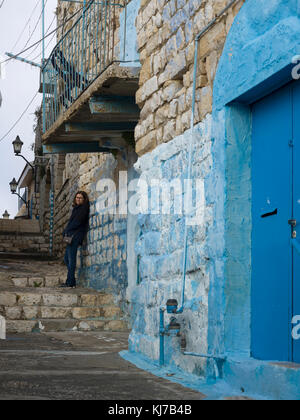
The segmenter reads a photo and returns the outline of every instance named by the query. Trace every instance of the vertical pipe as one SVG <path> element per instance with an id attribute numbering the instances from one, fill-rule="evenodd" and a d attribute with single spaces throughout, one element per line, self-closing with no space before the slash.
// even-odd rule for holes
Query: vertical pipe
<path id="1" fill-rule="evenodd" d="M 197 68 L 198 56 L 198 52 L 199 38 L 196 38 L 195 43 L 194 69 L 193 92 L 192 108 L 191 123 L 191 138 L 189 143 L 188 162 L 188 180 L 190 180 L 191 176 L 192 157 L 194 134 L 194 127 L 195 111 L 196 89 Z M 182 291 L 181 308 L 176 312 L 179 313 L 183 312 L 185 293 L 186 272 L 187 260 L 187 247 L 188 249 L 187 238 L 188 228 L 187 221 L 187 217 L 191 216 L 186 214 L 185 217 L 184 245 L 183 268 Z M 192 200 L 190 188 L 192 183 L 188 182 L 188 188 L 187 195 L 191 201 Z"/>
<path id="2" fill-rule="evenodd" d="M 51 157 L 51 170 L 50 168 L 51 176 L 51 181 L 50 200 L 50 220 L 49 233 L 49 237 L 50 243 L 49 252 L 52 257 L 53 253 L 53 235 L 54 215 L 54 158 L 52 154 Z"/>
<path id="3" fill-rule="evenodd" d="M 108 0 L 105 0 L 105 12 L 104 35 L 104 69 L 106 66 L 106 45 L 107 29 L 107 12 L 108 4 Z"/>
<path id="4" fill-rule="evenodd" d="M 83 3 L 83 7 L 82 26 L 82 36 L 81 49 L 82 47 L 81 56 L 81 79 L 80 94 L 83 90 L 83 82 L 84 68 L 83 64 L 84 56 L 83 57 L 84 51 L 84 45 L 85 35 L 84 37 L 85 23 L 86 5 L 86 0 L 84 0 Z"/>
<path id="5" fill-rule="evenodd" d="M 45 75 L 45 38 L 45 0 L 43 0 L 42 3 L 42 40 L 43 38 L 42 45 L 42 72 L 43 92 L 43 133 L 47 132 L 46 131 L 46 103 L 45 82 L 46 80 Z"/>
<path id="6" fill-rule="evenodd" d="M 164 327 L 164 314 L 165 308 L 162 308 L 161 306 L 160 311 L 160 358 L 159 362 L 160 366 L 163 366 L 165 364 L 164 353 L 164 332 L 165 334 Z"/>
<path id="7" fill-rule="evenodd" d="M 126 59 L 126 43 L 127 27 L 127 0 L 123 0 L 125 1 L 125 9 L 124 26 L 124 38 L 123 55 L 123 61 L 127 60 Z"/>

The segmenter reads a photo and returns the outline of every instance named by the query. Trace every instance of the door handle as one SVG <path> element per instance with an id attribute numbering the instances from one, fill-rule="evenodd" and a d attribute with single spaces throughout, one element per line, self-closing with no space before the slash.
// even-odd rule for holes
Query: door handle
<path id="1" fill-rule="evenodd" d="M 261 214 L 261 218 L 265 218 L 275 215 L 279 214 L 278 213 L 278 209 L 276 209 L 272 212 L 266 213 L 262 215 Z"/>
<path id="2" fill-rule="evenodd" d="M 291 232 L 293 240 L 294 239 L 296 239 L 297 235 L 297 230 L 296 232 L 295 228 L 297 225 L 297 220 L 295 219 L 290 219 L 288 222 L 288 223 L 291 227 Z"/>

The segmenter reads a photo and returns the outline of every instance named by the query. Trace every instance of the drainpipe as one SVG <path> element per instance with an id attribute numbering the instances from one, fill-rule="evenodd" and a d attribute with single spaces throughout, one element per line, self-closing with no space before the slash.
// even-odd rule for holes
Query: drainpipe
<path id="1" fill-rule="evenodd" d="M 180 335 L 180 326 L 177 322 L 175 318 L 173 317 L 167 327 L 164 326 L 164 314 L 166 310 L 169 314 L 174 313 L 174 312 L 170 306 L 169 302 L 173 302 L 171 300 L 167 302 L 167 307 L 163 307 L 163 305 L 160 309 L 160 329 L 159 333 L 160 337 L 160 354 L 159 363 L 161 367 L 165 364 L 164 351 L 164 337 L 167 336 L 179 337 Z"/>
<path id="2" fill-rule="evenodd" d="M 45 75 L 46 70 L 45 67 L 45 0 L 43 0 L 42 5 L 42 36 L 43 40 L 42 45 L 42 69 L 41 69 L 43 88 L 43 135 L 46 131 L 46 89 L 45 84 L 46 80 Z"/>
<path id="3" fill-rule="evenodd" d="M 239 2 L 242 0 L 232 0 L 211 22 L 196 36 L 195 41 L 194 67 L 193 85 L 192 104 L 191 129 L 191 140 L 189 143 L 188 178 L 189 180 L 191 177 L 192 154 L 192 150 L 194 135 L 195 108 L 196 100 L 196 83 L 197 75 L 198 53 L 198 49 L 200 40 L 205 33 L 231 8 L 234 4 Z M 182 313 L 184 309 L 184 298 L 186 277 L 187 255 L 187 231 L 188 227 L 185 221 L 184 244 L 183 272 L 182 287 L 182 291 L 181 308 L 175 313 Z M 191 199 L 190 183 L 189 182 L 187 196 Z M 186 217 L 190 217 L 190 215 L 186 215 Z"/>
<path id="4" fill-rule="evenodd" d="M 52 154 L 51 156 L 51 172 L 50 170 L 51 176 L 51 181 L 50 200 L 50 220 L 49 233 L 50 243 L 49 252 L 52 257 L 53 253 L 53 235 L 54 215 L 54 158 Z"/>
<path id="5" fill-rule="evenodd" d="M 199 40 L 197 37 L 195 44 L 194 72 L 193 89 L 192 109 L 191 124 L 191 138 L 189 143 L 188 162 L 188 175 L 187 179 L 190 180 L 191 176 L 192 164 L 192 153 L 194 141 L 194 126 L 195 114 L 196 92 L 197 65 L 198 57 L 198 48 Z M 181 305 L 180 309 L 175 313 L 179 314 L 182 313 L 184 309 L 185 291 L 186 276 L 187 256 L 187 250 L 188 246 L 187 241 L 188 237 L 187 233 L 188 233 L 187 217 L 190 217 L 190 214 L 185 216 L 184 246 L 183 267 L 183 272 L 181 301 Z M 186 202 L 191 202 L 192 198 L 191 193 L 191 184 L 189 181 L 188 185 L 187 198 Z"/>
<path id="6" fill-rule="evenodd" d="M 160 358 L 159 362 L 160 366 L 163 366 L 164 364 L 164 332 L 165 334 L 164 327 L 164 315 L 165 309 L 166 308 L 162 307 L 160 309 L 160 333 L 159 331 L 160 337 Z"/>
<path id="7" fill-rule="evenodd" d="M 238 3 L 242 0 L 231 0 L 229 4 L 196 36 L 195 41 L 194 68 L 193 83 L 192 104 L 191 129 L 191 141 L 189 142 L 188 163 L 188 179 L 191 179 L 192 156 L 194 133 L 195 110 L 196 98 L 196 83 L 197 75 L 198 53 L 199 42 L 202 37 L 211 27 L 215 25 L 220 18 L 236 3 Z M 191 215 L 185 215 L 184 247 L 183 266 L 182 288 L 181 299 L 181 305 L 180 309 L 173 309 L 173 314 L 182 314 L 184 309 L 186 276 L 187 256 L 187 237 L 188 227 L 185 219 Z M 161 324 L 160 329 L 160 360 L 164 362 L 164 341 L 164 331 L 163 322 L 164 312 L 161 308 L 160 313 Z M 182 354 L 199 357 L 203 357 L 215 360 L 215 369 L 217 366 L 216 360 L 224 360 L 224 357 L 214 356 L 183 352 Z M 189 199 L 191 198 L 190 183 L 188 183 L 188 188 L 187 195 Z"/>

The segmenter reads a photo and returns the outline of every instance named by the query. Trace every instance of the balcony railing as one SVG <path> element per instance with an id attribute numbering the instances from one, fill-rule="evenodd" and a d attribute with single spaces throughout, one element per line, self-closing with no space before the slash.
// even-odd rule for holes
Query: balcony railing
<path id="1" fill-rule="evenodd" d="M 115 42 L 116 19 L 122 9 L 126 7 L 130 0 L 116 0 L 119 2 L 114 4 L 113 0 L 90 0 L 83 10 L 82 14 L 69 31 L 65 33 L 53 50 L 42 70 L 43 92 L 43 129 L 44 133 L 53 125 L 60 115 L 64 113 L 76 100 L 111 63 L 116 59 L 115 52 L 116 45 Z"/>

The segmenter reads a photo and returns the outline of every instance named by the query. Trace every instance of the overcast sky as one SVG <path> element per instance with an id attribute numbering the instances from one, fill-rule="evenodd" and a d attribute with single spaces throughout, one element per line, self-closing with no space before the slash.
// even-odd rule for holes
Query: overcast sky
<path id="1" fill-rule="evenodd" d="M 0 62 L 6 59 L 5 53 L 10 52 L 16 54 L 22 51 L 28 41 L 27 48 L 42 38 L 42 27 L 40 19 L 42 7 L 42 0 L 5 0 L 0 10 Z M 26 108 L 38 90 L 39 86 L 40 73 L 39 69 L 12 59 L 4 68 L 5 73 L 0 79 L 0 89 L 2 96 L 2 106 L 0 110 L 0 139 L 8 132 Z M 13 218 L 17 212 L 17 197 L 10 194 L 9 183 L 14 177 L 18 180 L 25 165 L 25 161 L 19 157 L 14 157 L 12 143 L 18 134 L 24 143 L 22 154 L 30 161 L 33 157 L 30 146 L 34 141 L 33 127 L 34 123 L 34 112 L 42 102 L 42 95 L 39 94 L 19 123 L 0 143 L 0 219 L 6 209 Z M 53 20 L 49 33 L 56 28 L 56 19 L 53 21 L 57 0 L 48 0 L 45 7 L 46 13 L 46 31 Z M 41 45 L 36 49 L 32 48 L 22 55 L 30 60 L 41 63 Z M 51 52 L 56 42 L 55 37 L 47 49 L 47 53 Z M 46 47 L 53 36 L 49 36 L 45 42 Z M 26 25 L 31 15 L 30 22 Z M 21 34 L 21 38 L 17 41 Z"/>

